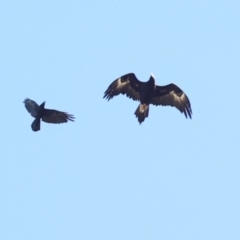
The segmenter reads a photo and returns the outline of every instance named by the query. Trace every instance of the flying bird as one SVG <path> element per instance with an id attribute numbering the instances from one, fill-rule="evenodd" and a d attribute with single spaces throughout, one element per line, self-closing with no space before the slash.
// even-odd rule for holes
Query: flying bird
<path id="1" fill-rule="evenodd" d="M 130 73 L 125 75 L 124 75 L 112 82 L 107 89 L 104 94 L 104 98 L 109 100 L 116 96 L 120 94 L 126 94 L 126 96 L 136 101 L 140 101 L 140 103 L 134 114 L 135 114 L 140 124 L 148 117 L 149 113 L 149 104 L 157 105 L 168 106 L 176 107 L 180 112 L 184 114 L 186 118 L 191 118 L 192 114 L 191 104 L 186 94 L 176 85 L 172 83 L 168 85 L 164 86 L 159 86 L 155 84 L 155 78 L 152 73 L 147 82 L 143 82 L 137 79 L 134 73 Z"/>
<path id="2" fill-rule="evenodd" d="M 27 98 L 28 99 L 25 99 L 23 103 L 24 103 L 27 110 L 31 115 L 31 116 L 35 118 L 35 119 L 31 125 L 32 130 L 35 131 L 39 131 L 40 129 L 40 119 L 42 119 L 42 121 L 49 123 L 56 123 L 54 124 L 64 123 L 70 121 L 74 121 L 74 116 L 65 112 L 49 109 L 45 109 L 45 102 L 44 102 L 39 106 L 36 102 L 32 100 Z"/>

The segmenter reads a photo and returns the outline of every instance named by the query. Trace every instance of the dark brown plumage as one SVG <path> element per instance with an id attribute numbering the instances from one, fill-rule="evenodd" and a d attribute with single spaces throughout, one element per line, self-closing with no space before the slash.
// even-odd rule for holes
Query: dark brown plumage
<path id="1" fill-rule="evenodd" d="M 135 114 L 138 119 L 140 125 L 149 114 L 149 104 L 157 105 L 168 106 L 176 107 L 180 112 L 184 114 L 186 118 L 191 118 L 192 114 L 191 105 L 189 100 L 187 96 L 178 86 L 174 84 L 170 84 L 165 86 L 159 86 L 155 85 L 155 79 L 152 74 L 147 82 L 142 82 L 137 79 L 134 73 L 129 73 L 119 78 L 112 82 L 104 94 L 104 98 L 109 100 L 116 96 L 120 94 L 126 94 L 130 98 L 137 101 L 140 101 L 140 104 L 136 110 Z"/>
<path id="2" fill-rule="evenodd" d="M 74 116 L 65 112 L 49 109 L 45 109 L 45 102 L 43 102 L 40 106 L 34 101 L 29 99 L 25 99 L 24 102 L 25 106 L 27 110 L 35 119 L 32 124 L 31 126 L 33 131 L 39 131 L 40 129 L 40 119 L 42 119 L 42 121 L 49 123 L 56 123 L 54 124 L 64 123 L 70 121 L 74 121 Z"/>

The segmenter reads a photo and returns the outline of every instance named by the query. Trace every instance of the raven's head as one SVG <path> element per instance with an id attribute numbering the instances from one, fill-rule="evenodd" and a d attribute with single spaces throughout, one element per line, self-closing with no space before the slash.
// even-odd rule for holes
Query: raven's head
<path id="1" fill-rule="evenodd" d="M 41 108 L 39 109 L 44 109 L 45 105 L 45 101 L 39 106 Z"/>

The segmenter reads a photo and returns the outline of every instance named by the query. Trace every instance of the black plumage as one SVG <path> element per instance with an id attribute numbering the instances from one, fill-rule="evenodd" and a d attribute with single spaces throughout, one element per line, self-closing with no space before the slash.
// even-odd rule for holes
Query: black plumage
<path id="1" fill-rule="evenodd" d="M 191 104 L 187 96 L 178 86 L 173 83 L 165 86 L 157 86 L 155 83 L 155 79 L 152 74 L 147 82 L 142 82 L 137 79 L 134 73 L 129 73 L 119 78 L 112 82 L 104 94 L 104 98 L 109 100 L 116 96 L 120 94 L 126 94 L 130 98 L 137 101 L 141 101 L 139 105 L 135 112 L 136 117 L 137 117 L 140 125 L 149 114 L 149 104 L 157 105 L 168 106 L 176 107 L 180 112 L 184 114 L 186 118 L 191 118 L 192 114 Z"/>
<path id="2" fill-rule="evenodd" d="M 31 116 L 35 118 L 35 119 L 31 125 L 31 127 L 33 131 L 39 131 L 40 129 L 40 121 L 42 118 L 42 121 L 49 123 L 56 123 L 54 124 L 64 123 L 70 121 L 74 121 L 74 116 L 65 112 L 63 112 L 51 109 L 46 109 L 45 106 L 45 102 L 44 102 L 40 105 L 39 105 L 34 101 L 30 99 L 25 99 L 24 102 L 25 106 L 27 110 L 31 115 Z"/>

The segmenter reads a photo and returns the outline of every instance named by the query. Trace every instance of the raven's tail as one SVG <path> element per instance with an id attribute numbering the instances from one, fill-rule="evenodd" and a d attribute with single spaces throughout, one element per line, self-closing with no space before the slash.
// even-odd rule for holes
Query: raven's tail
<path id="1" fill-rule="evenodd" d="M 149 111 L 149 105 L 145 104 L 140 104 L 136 110 L 135 113 L 136 117 L 137 117 L 140 124 L 144 121 L 144 119 L 148 117 Z"/>
<path id="2" fill-rule="evenodd" d="M 32 130 L 35 131 L 39 131 L 40 129 L 40 118 L 36 118 L 31 125 Z"/>

